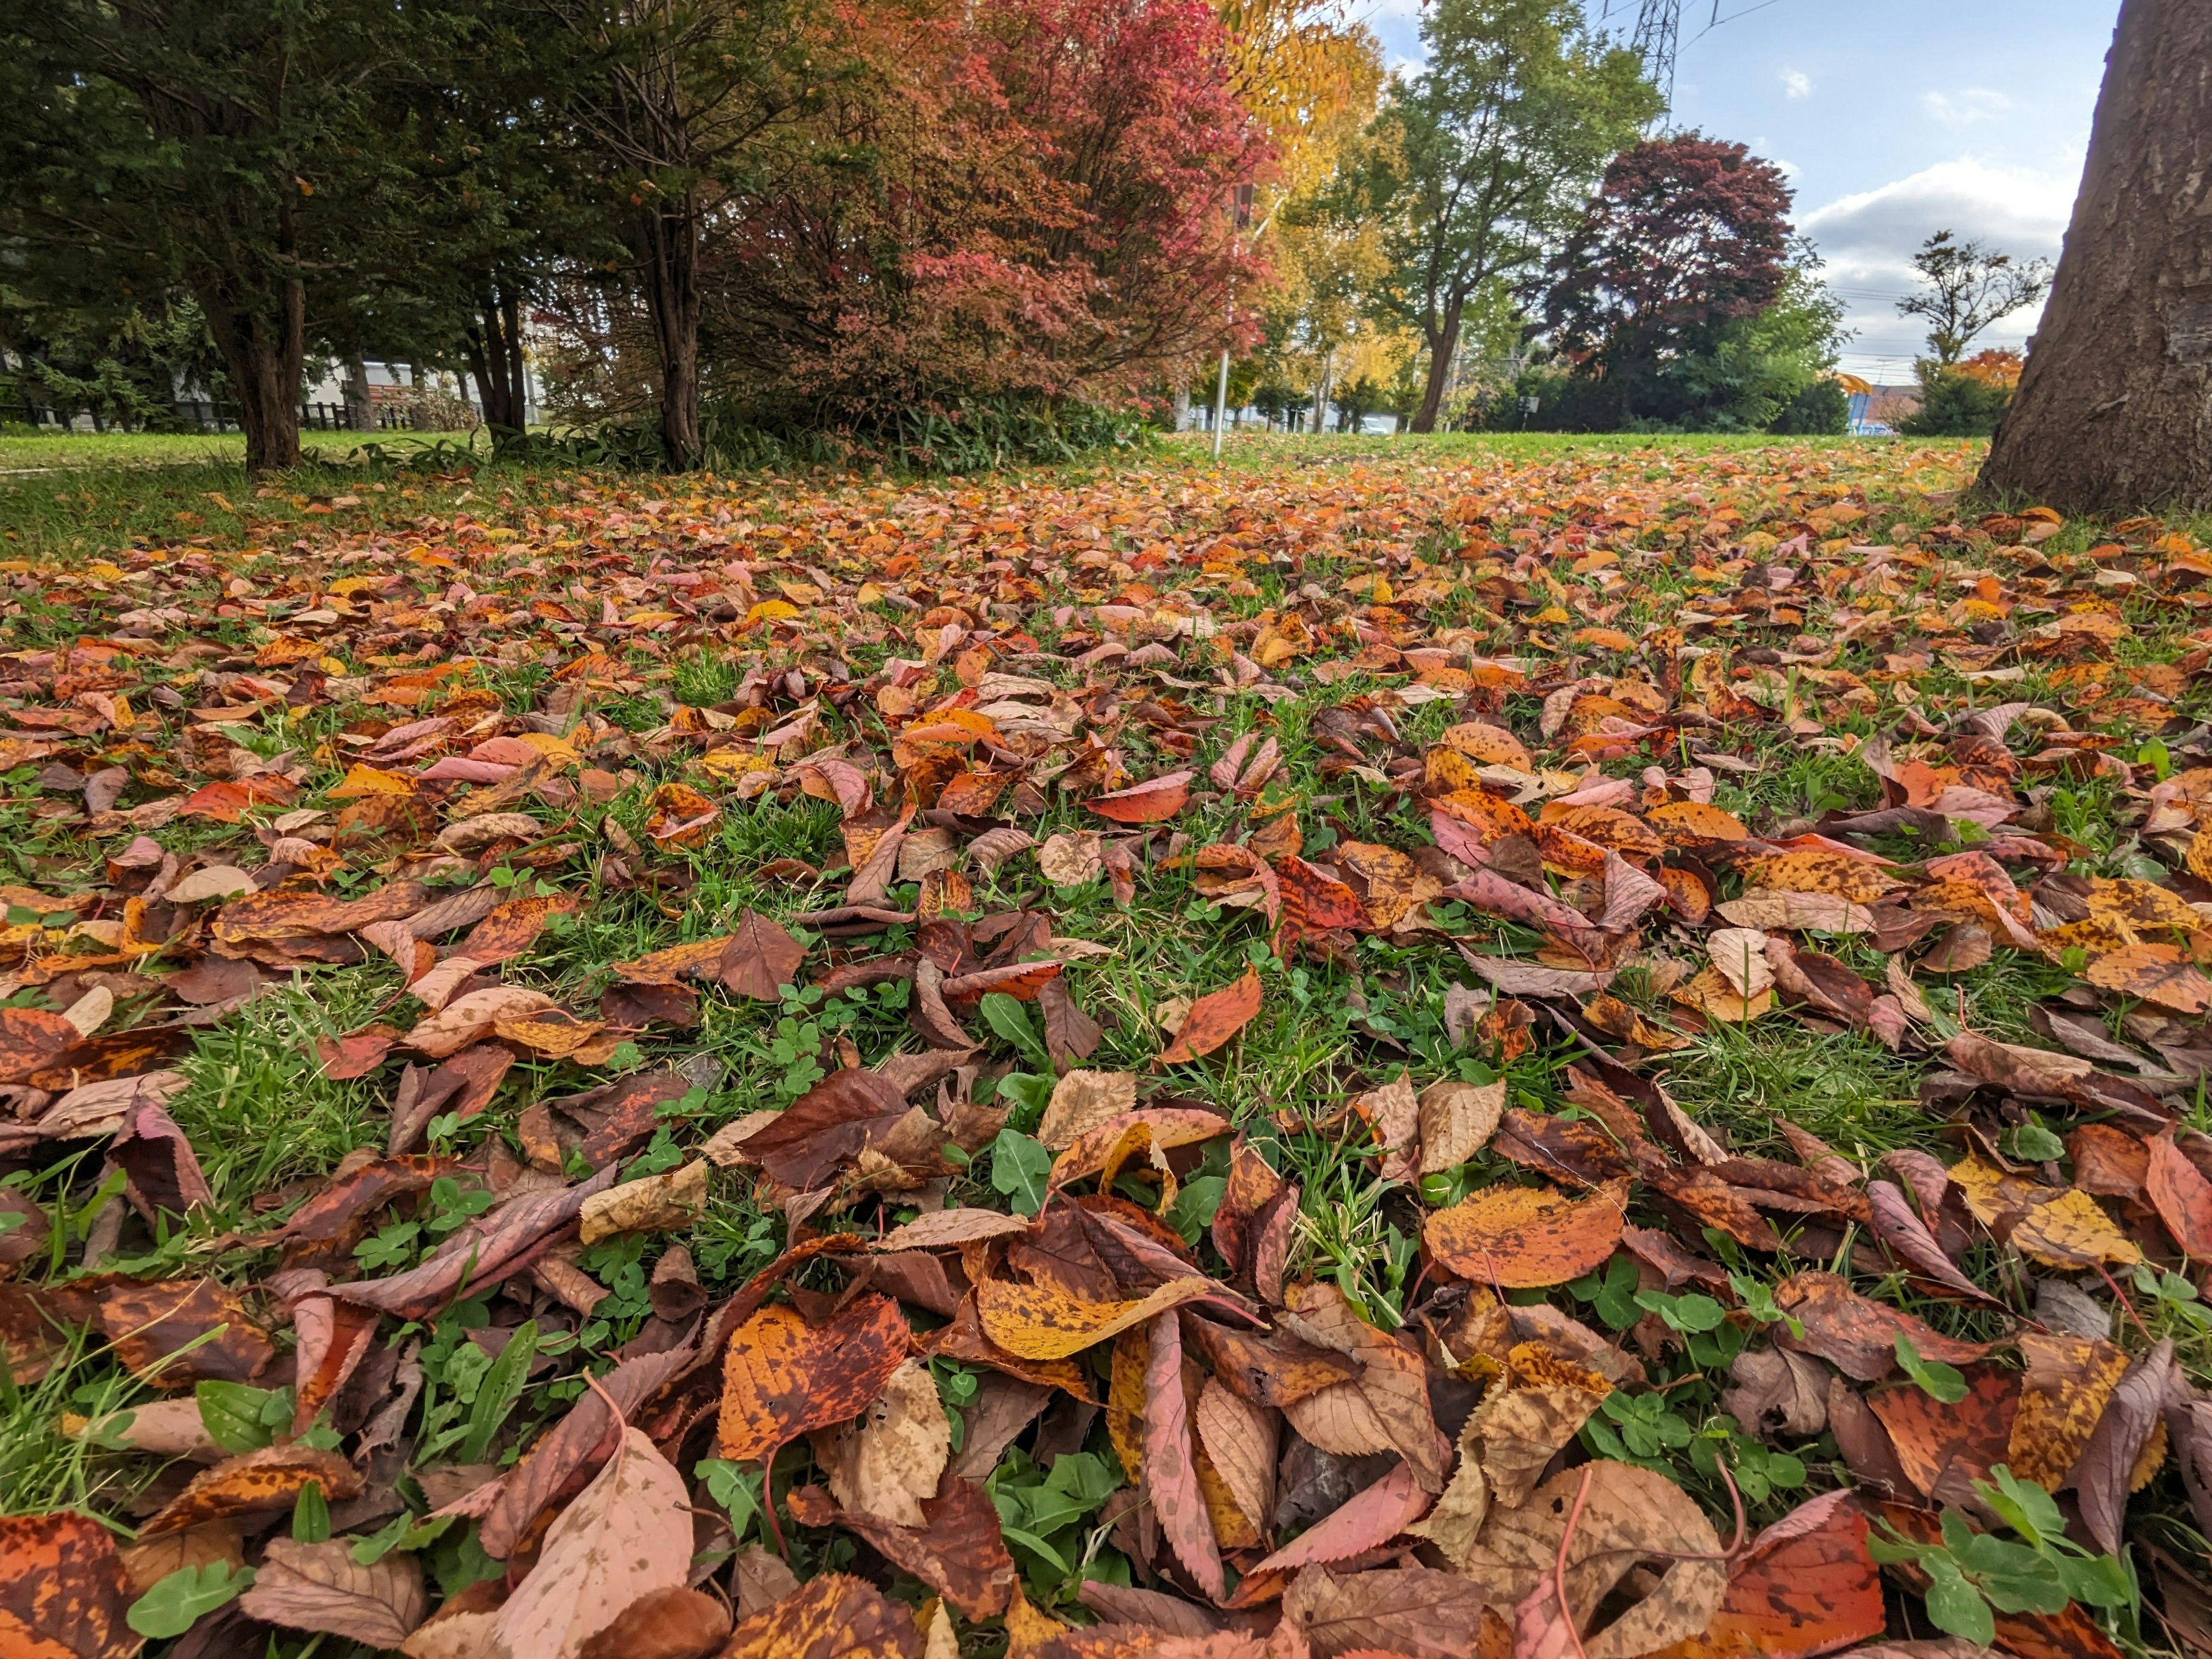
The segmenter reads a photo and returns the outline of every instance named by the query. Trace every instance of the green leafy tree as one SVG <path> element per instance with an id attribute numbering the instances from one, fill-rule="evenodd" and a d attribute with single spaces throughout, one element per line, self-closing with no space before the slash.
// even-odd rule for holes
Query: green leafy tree
<path id="1" fill-rule="evenodd" d="M 1919 407 L 1899 422 L 1899 432 L 1909 436 L 1985 437 L 1993 434 L 2010 403 L 2013 389 L 1924 362 L 1918 367 L 1922 396 Z"/>
<path id="2" fill-rule="evenodd" d="M 1660 111 L 1661 100 L 1634 54 L 1589 32 L 1577 0 L 1437 0 L 1421 24 L 1428 59 L 1420 72 L 1393 83 L 1374 143 L 1346 189 L 1359 206 L 1384 215 L 1390 275 L 1378 297 L 1382 308 L 1419 331 L 1429 350 L 1428 373 L 1411 429 L 1434 430 L 1470 301 L 1501 279 L 1516 282 L 1533 272 L 1573 222 L 1607 160 Z"/>
<path id="3" fill-rule="evenodd" d="M 702 461 L 701 330 L 702 244 L 717 208 L 759 188 L 799 159 L 781 155 L 778 142 L 818 107 L 830 79 L 849 71 L 830 15 L 838 9 L 796 0 L 530 0 L 541 27 L 554 31 L 565 73 L 554 91 L 586 174 L 580 188 L 618 235 L 624 251 L 623 273 L 646 312 L 659 375 L 658 409 L 662 447 L 670 465 L 690 469 Z"/>
<path id="4" fill-rule="evenodd" d="M 2041 302 L 2050 290 L 2052 270 L 2049 260 L 2036 259 L 2020 265 L 2007 254 L 1988 248 L 1977 240 L 1955 241 L 1953 232 L 1946 228 L 1929 236 L 1912 259 L 1923 289 L 1895 302 L 1900 314 L 1922 316 L 1929 325 L 1929 346 L 1936 364 L 1947 368 L 1958 362 L 1972 339 L 2002 318 Z"/>
<path id="5" fill-rule="evenodd" d="M 298 408 L 305 362 L 318 328 L 360 284 L 380 218 L 404 205 L 404 192 L 390 189 L 397 168 L 371 117 L 380 87 L 410 58 L 437 58 L 445 15 L 434 4 L 401 8 L 362 0 L 45 0 L 9 9 L 0 26 L 0 83 L 10 115 L 0 126 L 0 170 L 11 182 L 0 204 L 0 228 L 17 256 L 10 282 L 40 301 L 109 319 L 188 294 L 198 303 L 238 404 L 251 469 L 287 468 L 299 461 Z"/>

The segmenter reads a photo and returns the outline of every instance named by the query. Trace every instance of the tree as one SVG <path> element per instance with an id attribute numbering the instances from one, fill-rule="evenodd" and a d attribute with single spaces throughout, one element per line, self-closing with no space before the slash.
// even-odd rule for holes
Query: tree
<path id="1" fill-rule="evenodd" d="M 2204 299 L 2207 181 L 2212 179 L 2212 82 L 2203 71 L 2212 58 L 2212 10 L 2192 0 L 2124 0 L 2093 125 L 2084 174 L 2046 307 L 2016 394 L 1979 476 L 1983 489 L 2043 501 L 2069 513 L 2212 504 L 2212 308 Z"/>
<path id="2" fill-rule="evenodd" d="M 1849 331 L 1842 326 L 1843 305 L 1826 287 L 1818 254 L 1802 240 L 1793 242 L 1778 295 L 1758 313 L 1723 323 L 1709 349 L 1689 352 L 1661 370 L 1657 407 L 1632 412 L 1653 415 L 1692 428 L 1718 430 L 1820 431 L 1830 428 L 1795 423 L 1832 417 L 1835 432 L 1847 425 L 1847 404 L 1829 379 Z"/>
<path id="3" fill-rule="evenodd" d="M 946 414 L 981 398 L 1128 400 L 1226 340 L 1250 343 L 1257 308 L 1230 301 L 1262 290 L 1266 267 L 1223 211 L 1232 187 L 1267 165 L 1267 137 L 1228 90 L 1227 42 L 1205 0 L 1002 0 L 989 8 L 943 7 L 924 15 L 878 4 L 840 40 L 848 65 L 750 186 L 729 191 L 704 248 L 702 279 L 707 339 L 734 401 L 767 423 L 823 423 L 884 432 L 918 409 Z"/>
<path id="4" fill-rule="evenodd" d="M 1661 100 L 1632 52 L 1588 33 L 1577 0 L 1438 0 L 1421 24 L 1429 58 L 1419 74 L 1394 83 L 1382 121 L 1385 132 L 1351 188 L 1386 217 L 1394 276 L 1380 303 L 1420 332 L 1429 349 L 1428 377 L 1411 429 L 1434 430 L 1469 299 L 1498 278 L 1517 279 L 1538 267 L 1549 247 L 1571 223 L 1605 161 L 1661 109 Z"/>
<path id="5" fill-rule="evenodd" d="M 842 7 L 824 7 L 821 16 L 803 0 L 536 0 L 547 22 L 562 32 L 573 71 L 558 88 L 562 111 L 594 170 L 597 200 L 610 211 L 628 251 L 628 274 L 641 295 L 658 364 L 659 430 L 666 459 L 678 468 L 696 467 L 702 459 L 700 339 L 702 242 L 711 219 L 773 167 L 766 141 L 819 106 L 824 84 L 840 71 L 824 23 L 842 21 Z"/>
<path id="6" fill-rule="evenodd" d="M 1897 301 L 1899 313 L 1921 316 L 1929 322 L 1929 344 L 1934 362 L 1945 369 L 1958 362 L 1970 341 L 1998 320 L 2043 301 L 2050 288 L 2051 265 L 2040 258 L 2018 266 L 2008 255 L 1985 248 L 1978 240 L 1954 242 L 1953 231 L 1943 229 L 1929 236 L 1912 260 L 1927 289 Z"/>
<path id="7" fill-rule="evenodd" d="M 295 0 L 250 6 L 229 0 L 44 0 L 9 9 L 0 27 L 0 84 L 10 116 L 0 127 L 0 173 L 9 178 L 0 222 L 12 245 L 11 284 L 90 319 L 163 307 L 186 294 L 197 301 L 239 404 L 251 470 L 290 467 L 299 461 L 298 404 L 312 331 L 362 280 L 362 254 L 393 204 L 383 189 L 390 167 L 368 114 L 380 81 L 413 50 L 428 50 L 442 15 L 433 4 L 403 9 L 362 0 Z"/>
<path id="8" fill-rule="evenodd" d="M 1782 295 L 1788 273 L 1790 193 L 1778 169 L 1738 144 L 1689 133 L 1639 143 L 1613 161 L 1575 232 L 1553 262 L 1545 318 L 1554 343 L 1584 378 L 1605 382 L 1622 420 L 1637 414 L 1666 418 L 1681 411 L 1663 383 L 1699 357 L 1718 354 L 1728 326 L 1758 317 Z"/>
<path id="9" fill-rule="evenodd" d="M 1918 407 L 1898 422 L 1898 431 L 1908 436 L 1988 437 L 1996 430 L 2012 398 L 2012 388 L 2005 383 L 1923 362 L 1921 374 L 1922 394 Z"/>

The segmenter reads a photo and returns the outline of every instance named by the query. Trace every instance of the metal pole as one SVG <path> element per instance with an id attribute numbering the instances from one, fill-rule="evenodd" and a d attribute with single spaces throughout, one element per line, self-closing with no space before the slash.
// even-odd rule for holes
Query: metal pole
<path id="1" fill-rule="evenodd" d="M 1220 360 L 1213 422 L 1212 457 L 1217 462 L 1221 456 L 1226 391 L 1230 368 L 1230 350 L 1224 346 Z"/>

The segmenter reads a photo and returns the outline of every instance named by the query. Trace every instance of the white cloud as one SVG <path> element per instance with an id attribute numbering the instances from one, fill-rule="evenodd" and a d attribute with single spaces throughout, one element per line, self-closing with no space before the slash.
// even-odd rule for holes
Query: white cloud
<path id="1" fill-rule="evenodd" d="M 2021 259 L 2056 257 L 2072 209 L 2076 179 L 1962 158 L 1944 161 L 1869 191 L 1848 195 L 1803 214 L 1798 223 L 1827 262 L 1826 279 L 1848 304 L 1850 325 L 1860 331 L 1850 352 L 1909 356 L 1924 348 L 1924 325 L 1896 313 L 1893 301 L 1917 286 L 1911 257 L 1930 234 L 1946 228 Z M 2018 346 L 2033 330 L 2038 313 L 2024 311 L 1998 323 L 1981 340 L 1985 344 Z"/>
<path id="2" fill-rule="evenodd" d="M 1920 101 L 1923 111 L 1930 118 L 1948 125 L 1969 125 L 1996 118 L 2013 108 L 2012 100 L 2002 93 L 1990 88 L 1969 88 L 1949 93 L 1935 89 L 1923 94 Z"/>
<path id="3" fill-rule="evenodd" d="M 1812 95 L 1814 86 L 1809 76 L 1798 70 L 1786 67 L 1780 71 L 1780 76 L 1787 98 L 1793 100 L 1807 99 Z"/>

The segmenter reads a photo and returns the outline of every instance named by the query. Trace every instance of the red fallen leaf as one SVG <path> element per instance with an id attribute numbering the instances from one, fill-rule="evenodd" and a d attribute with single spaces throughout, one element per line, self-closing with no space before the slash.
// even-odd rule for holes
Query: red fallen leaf
<path id="1" fill-rule="evenodd" d="M 137 1593 L 109 1530 L 88 1515 L 66 1512 L 0 1516 L 0 1652 L 30 1659 L 126 1659 L 143 1644 L 125 1620 Z"/>
<path id="2" fill-rule="evenodd" d="M 295 787 L 281 778 L 264 775 L 243 781 L 220 781 L 203 786 L 188 797 L 178 811 L 179 817 L 208 818 L 222 823 L 237 823 L 247 811 L 261 805 L 289 804 L 297 793 Z"/>
<path id="3" fill-rule="evenodd" d="M 1176 815 L 1188 803 L 1193 771 L 1187 769 L 1167 774 L 1121 790 L 1092 797 L 1086 804 L 1091 810 L 1116 822 L 1129 824 L 1153 823 Z"/>
<path id="4" fill-rule="evenodd" d="M 318 1037 L 316 1046 L 325 1078 L 332 1080 L 350 1080 L 365 1075 L 377 1066 L 398 1040 L 400 1033 L 381 1025 L 337 1038 Z"/>
<path id="5" fill-rule="evenodd" d="M 1004 1613 L 1011 1601 L 1016 1580 L 1016 1566 L 1004 1543 L 996 1510 L 979 1484 L 960 1478 L 949 1467 L 942 1474 L 936 1495 L 921 1504 L 925 1524 L 917 1529 L 863 1511 L 840 1508 L 828 1492 L 812 1486 L 792 1490 L 786 1501 L 793 1517 L 807 1526 L 839 1525 L 866 1540 L 891 1564 L 914 1575 L 971 1620 Z"/>
<path id="6" fill-rule="evenodd" d="M 1297 942 L 1309 935 L 1340 931 L 1372 931 L 1368 909 L 1348 884 L 1329 878 L 1294 853 L 1275 860 L 1273 866 L 1280 890 L 1283 919 L 1276 944 L 1277 953 L 1286 960 Z"/>
<path id="7" fill-rule="evenodd" d="M 947 1003 L 969 1004 L 991 993 L 1005 994 L 1024 1002 L 1036 1000 L 1044 986 L 1060 978 L 1062 965 L 1057 959 L 1006 964 L 944 979 L 939 989 Z"/>
<path id="8" fill-rule="evenodd" d="M 183 1215 L 197 1206 L 213 1204 L 212 1194 L 185 1133 L 160 1104 L 146 1101 L 130 1109 L 124 1123 L 111 1143 L 110 1156 L 127 1174 L 133 1199 L 142 1211 Z"/>
<path id="9" fill-rule="evenodd" d="M 1381 1480 L 1364 1489 L 1285 1547 L 1274 1552 L 1249 1571 L 1255 1572 L 1281 1571 L 1346 1559 L 1383 1545 L 1426 1514 L 1434 1498 L 1420 1488 L 1411 1465 L 1401 1462 Z"/>
<path id="10" fill-rule="evenodd" d="M 614 1185 L 622 1170 L 611 1162 L 591 1179 L 565 1189 L 519 1199 L 453 1232 L 430 1258 L 415 1268 L 392 1277 L 334 1286 L 332 1295 L 406 1320 L 426 1318 L 441 1310 L 465 1288 L 478 1291 L 527 1266 L 556 1235 L 575 1220 L 589 1197 Z"/>
<path id="11" fill-rule="evenodd" d="M 1816 1497 L 1760 1533 L 1731 1576 L 1722 1607 L 1702 1634 L 1660 1650 L 1648 1659 L 1806 1659 L 1879 1636 L 1887 1626 L 1879 1570 L 1867 1549 L 1868 1523 L 1845 1489 Z"/>
<path id="12" fill-rule="evenodd" d="M 2002 1306 L 1948 1259 L 1900 1188 L 1887 1180 L 1874 1180 L 1868 1184 L 1868 1196 L 1873 1223 L 1878 1236 L 1902 1263 L 1921 1276 L 1970 1300 Z"/>
<path id="13" fill-rule="evenodd" d="M 574 913 L 579 902 L 574 895 L 558 894 L 548 896 L 532 896 L 506 901 L 492 909 L 463 940 L 454 953 L 486 968 L 504 962 L 527 951 L 537 940 L 553 915 Z"/>
<path id="14" fill-rule="evenodd" d="M 2019 1405 L 2021 1385 L 2018 1374 L 1978 1364 L 1966 1368 L 1970 1392 L 1956 1404 L 1939 1401 L 1915 1384 L 1905 1383 L 1869 1394 L 1868 1403 L 1885 1428 L 1905 1473 L 1923 1496 L 1941 1504 L 1973 1502 L 1972 1481 L 1988 1480 L 1990 1467 L 2008 1461 L 2013 1421 Z"/>
<path id="15" fill-rule="evenodd" d="M 1783 1334 L 1777 1340 L 1826 1359 L 1856 1381 L 1873 1382 L 1890 1375 L 1896 1366 L 1895 1338 L 1905 1334 L 1922 1358 L 1954 1365 L 1969 1364 L 1988 1353 L 1988 1346 L 1964 1343 L 1944 1336 L 1915 1316 L 1861 1296 L 1838 1275 L 1810 1271 L 1792 1275 L 1775 1287 L 1776 1305 L 1802 1326 L 1802 1338 Z"/>
<path id="16" fill-rule="evenodd" d="M 1154 1061 L 1155 1066 L 1166 1066 L 1192 1060 L 1221 1048 L 1260 1012 L 1263 997 L 1262 985 L 1256 970 L 1249 967 L 1242 977 L 1230 986 L 1196 1000 L 1170 1046 Z"/>
<path id="17" fill-rule="evenodd" d="M 2212 1261 L 2212 1186 L 2176 1146 L 2170 1131 L 2149 1140 L 2145 1192 L 2150 1204 L 2185 1255 L 2197 1261 Z"/>
<path id="18" fill-rule="evenodd" d="M 746 1158 L 758 1163 L 775 1180 L 804 1191 L 824 1185 L 837 1168 L 903 1118 L 908 1109 L 903 1092 L 877 1072 L 849 1066 L 833 1073 L 810 1088 L 775 1121 L 749 1137 L 744 1144 Z"/>
<path id="19" fill-rule="evenodd" d="M 159 1388 L 185 1389 L 202 1380 L 246 1382 L 257 1378 L 276 1355 L 267 1333 L 246 1314 L 238 1296 L 207 1278 L 143 1281 L 114 1274 L 100 1274 L 41 1289 L 35 1295 L 45 1310 L 69 1323 L 89 1326 L 107 1339 L 122 1364 Z"/>
<path id="20" fill-rule="evenodd" d="M 1195 1472 L 1188 1403 L 1183 1384 L 1182 1348 L 1178 1316 L 1170 1310 L 1156 1316 L 1148 1328 L 1149 1353 L 1146 1371 L 1142 1463 L 1145 1488 L 1167 1543 L 1201 1590 L 1218 1603 L 1226 1595 L 1226 1581 L 1215 1536 Z"/>
<path id="21" fill-rule="evenodd" d="M 534 1530 L 538 1517 L 550 1504 L 582 1487 L 613 1453 L 616 1440 L 608 1398 L 627 1416 L 692 1363 L 696 1351 L 687 1346 L 621 1360 L 599 1380 L 599 1387 L 579 1396 L 563 1418 L 533 1443 L 521 1461 L 508 1472 L 480 1523 L 479 1534 L 483 1550 L 495 1559 L 506 1560 Z"/>
<path id="22" fill-rule="evenodd" d="M 293 1431 L 295 1437 L 308 1429 L 321 1409 L 337 1395 L 364 1357 L 380 1318 L 375 1311 L 318 1295 L 301 1297 L 291 1304 L 290 1313 L 297 1338 L 296 1364 L 297 1388 Z"/>
<path id="23" fill-rule="evenodd" d="M 805 956 L 805 947 L 778 925 L 748 908 L 742 915 L 721 958 L 718 975 L 726 988 L 755 1000 L 773 1003 L 780 1000 L 781 988 L 790 985 Z"/>

